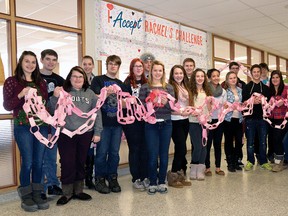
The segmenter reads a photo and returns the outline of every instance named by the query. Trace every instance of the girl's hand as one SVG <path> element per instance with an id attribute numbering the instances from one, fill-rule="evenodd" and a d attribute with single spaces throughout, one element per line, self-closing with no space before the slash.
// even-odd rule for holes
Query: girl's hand
<path id="1" fill-rule="evenodd" d="M 20 99 L 24 97 L 26 95 L 27 95 L 31 87 L 26 87 L 23 89 L 22 90 L 18 95 L 19 100 Z"/>
<path id="2" fill-rule="evenodd" d="M 95 143 L 99 142 L 101 138 L 99 137 L 101 136 L 93 136 L 92 141 Z"/>
<path id="3" fill-rule="evenodd" d="M 62 87 L 57 86 L 54 90 L 53 96 L 54 94 L 55 97 L 59 97 L 60 96 L 60 92 L 62 89 Z"/>
<path id="4" fill-rule="evenodd" d="M 164 105 L 166 105 L 168 101 L 167 97 L 163 96 L 161 98 L 161 103 Z"/>

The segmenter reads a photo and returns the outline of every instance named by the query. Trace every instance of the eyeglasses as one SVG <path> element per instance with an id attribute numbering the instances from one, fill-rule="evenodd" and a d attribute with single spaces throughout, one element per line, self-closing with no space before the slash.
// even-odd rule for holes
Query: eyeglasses
<path id="1" fill-rule="evenodd" d="M 134 68 L 143 68 L 143 66 L 141 65 L 134 65 Z"/>
<path id="2" fill-rule="evenodd" d="M 83 79 L 85 77 L 83 76 L 78 76 L 75 75 L 71 76 L 72 78 L 77 79 L 78 78 L 79 79 Z"/>

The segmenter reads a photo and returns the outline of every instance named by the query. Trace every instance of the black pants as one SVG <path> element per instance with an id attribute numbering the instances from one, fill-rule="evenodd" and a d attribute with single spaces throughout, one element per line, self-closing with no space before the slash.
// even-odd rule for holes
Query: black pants
<path id="1" fill-rule="evenodd" d="M 216 129 L 210 130 L 209 130 L 208 134 L 207 147 L 207 151 L 206 158 L 205 162 L 206 168 L 210 168 L 210 152 L 212 144 L 213 141 L 215 160 L 215 166 L 218 168 L 220 168 L 221 164 L 221 145 L 223 133 L 223 123 L 221 123 Z M 217 122 L 219 120 L 215 119 L 212 119 L 212 124 Z"/>
<path id="2" fill-rule="evenodd" d="M 269 129 L 270 133 L 269 134 L 270 141 L 268 138 L 268 143 L 271 142 L 270 145 L 272 146 L 273 152 L 274 153 L 277 155 L 284 155 L 284 152 L 283 139 L 287 131 L 287 126 L 283 129 L 278 129 L 270 126 Z M 273 124 L 278 125 L 282 123 L 283 119 L 269 119 L 271 120 Z M 274 156 L 273 153 L 272 156 Z"/>
<path id="3" fill-rule="evenodd" d="M 138 179 L 143 180 L 148 177 L 148 155 L 145 140 L 145 123 L 144 121 L 140 121 L 134 120 L 136 121 L 132 124 L 123 125 L 123 129 L 126 137 L 129 149 L 129 162 L 130 172 L 132 176 L 132 182 L 136 181 Z"/>
<path id="4" fill-rule="evenodd" d="M 181 170 L 182 168 L 185 173 L 187 166 L 186 168 L 187 162 L 186 157 L 187 149 L 186 142 L 189 130 L 189 122 L 188 118 L 183 120 L 173 120 L 172 123 L 173 130 L 172 131 L 172 139 L 174 143 L 174 158 L 172 164 L 172 172 L 176 172 Z"/>
<path id="5" fill-rule="evenodd" d="M 242 128 L 243 130 L 242 123 L 239 123 L 239 119 L 237 118 L 231 118 L 231 122 L 225 121 L 224 122 L 224 133 L 225 141 L 224 145 L 225 153 L 226 157 L 234 158 L 235 160 L 239 158 L 241 154 L 242 150 L 242 139 L 243 133 Z M 235 144 L 234 146 L 234 142 L 235 140 Z"/>

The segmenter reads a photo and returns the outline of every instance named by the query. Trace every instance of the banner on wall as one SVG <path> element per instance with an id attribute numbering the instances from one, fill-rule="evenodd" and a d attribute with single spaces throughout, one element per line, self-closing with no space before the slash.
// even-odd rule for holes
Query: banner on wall
<path id="1" fill-rule="evenodd" d="M 103 1 L 97 1 L 95 6 L 96 20 L 96 32 L 95 32 L 97 44 L 96 51 L 96 58 L 99 60 L 105 60 L 107 56 L 114 54 L 119 55 L 123 62 L 120 69 L 120 78 L 127 76 L 127 74 L 130 62 L 133 58 L 139 57 L 142 53 L 149 52 L 153 53 L 157 60 L 164 62 L 167 72 L 174 64 L 182 64 L 183 58 L 190 57 L 194 59 L 197 67 L 207 69 L 207 42 L 206 33 L 195 29 L 186 27 L 170 21 L 154 16 L 122 7 L 114 4 Z"/>

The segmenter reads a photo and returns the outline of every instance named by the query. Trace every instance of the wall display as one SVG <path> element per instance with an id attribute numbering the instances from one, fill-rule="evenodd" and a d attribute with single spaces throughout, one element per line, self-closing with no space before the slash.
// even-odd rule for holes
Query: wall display
<path id="1" fill-rule="evenodd" d="M 121 80 L 125 79 L 128 73 L 130 61 L 134 58 L 139 57 L 142 53 L 151 52 L 156 58 L 164 63 L 167 75 L 174 64 L 182 64 L 183 59 L 187 57 L 193 58 L 196 62 L 197 67 L 207 70 L 207 36 L 205 32 L 183 26 L 179 24 L 154 16 L 122 7 L 115 4 L 97 0 L 95 6 L 96 27 L 95 31 L 96 39 L 96 59 L 104 61 L 104 65 L 107 56 L 115 54 L 120 56 L 122 60 L 119 76 Z"/>

